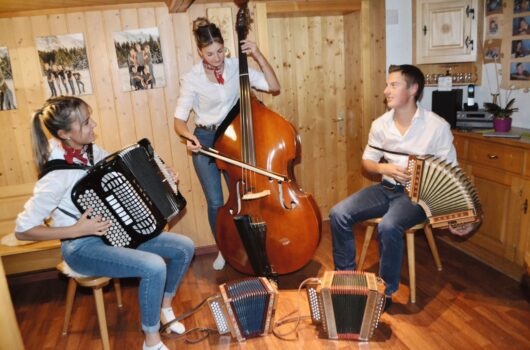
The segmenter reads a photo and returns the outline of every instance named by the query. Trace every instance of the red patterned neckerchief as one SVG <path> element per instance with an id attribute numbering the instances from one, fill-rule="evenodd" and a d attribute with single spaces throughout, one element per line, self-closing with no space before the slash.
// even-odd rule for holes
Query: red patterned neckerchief
<path id="1" fill-rule="evenodd" d="M 86 147 L 81 148 L 83 149 L 75 149 L 66 145 L 66 144 L 62 143 L 62 146 L 65 151 L 64 157 L 65 161 L 69 164 L 73 164 L 74 162 L 74 158 L 77 159 L 85 165 L 89 164 L 88 163 L 88 159 L 83 156 L 85 154 L 86 148 Z"/>
<path id="2" fill-rule="evenodd" d="M 224 61 L 220 66 L 216 67 L 203 60 L 203 67 L 204 65 L 205 69 L 212 70 L 218 83 L 222 85 L 224 84 L 224 79 L 222 75 L 222 71 L 224 67 Z"/>

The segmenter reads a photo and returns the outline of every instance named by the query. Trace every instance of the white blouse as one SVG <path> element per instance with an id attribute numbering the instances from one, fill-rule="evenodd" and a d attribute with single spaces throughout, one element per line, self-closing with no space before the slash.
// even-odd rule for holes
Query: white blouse
<path id="1" fill-rule="evenodd" d="M 49 217 L 51 220 L 50 225 L 53 227 L 62 227 L 74 225 L 77 220 L 56 209 L 59 207 L 64 210 L 77 216 L 82 215 L 72 201 L 71 196 L 71 192 L 73 187 L 80 179 L 86 175 L 87 170 L 77 169 L 67 169 L 63 170 L 55 170 L 50 172 L 36 182 L 32 197 L 24 204 L 24 211 L 17 215 L 15 232 L 24 232 L 32 228 L 43 224 Z M 64 150 L 59 140 L 55 139 L 50 139 L 50 146 L 51 150 L 49 160 L 58 159 L 64 159 Z M 97 162 L 105 157 L 108 153 L 98 147 L 94 143 L 93 148 L 94 162 Z M 74 163 L 78 160 L 74 158 Z"/>
<path id="2" fill-rule="evenodd" d="M 368 142 L 363 154 L 362 159 L 371 160 L 377 163 L 384 156 L 388 163 L 397 165 L 404 168 L 407 166 L 408 157 L 380 151 L 368 146 L 370 145 L 390 151 L 399 152 L 414 155 L 432 155 L 437 156 L 457 166 L 456 151 L 453 145 L 453 136 L 450 129 L 450 125 L 442 118 L 436 114 L 426 110 L 418 104 L 417 111 L 413 117 L 411 125 L 404 135 L 401 135 L 394 122 L 394 109 L 387 112 L 373 122 L 369 133 Z M 394 182 L 394 180 L 386 177 L 384 177 L 387 181 Z"/>
<path id="3" fill-rule="evenodd" d="M 227 115 L 231 109 L 236 103 L 240 95 L 239 80 L 239 62 L 237 58 L 226 58 L 223 72 L 224 84 L 215 83 L 209 80 L 206 74 L 202 61 L 197 64 L 186 74 L 180 79 L 181 86 L 174 117 L 184 121 L 188 120 L 191 110 L 195 111 L 195 123 L 205 125 L 219 125 Z M 249 78 L 251 86 L 259 90 L 268 91 L 269 87 L 264 74 L 249 67 Z"/>

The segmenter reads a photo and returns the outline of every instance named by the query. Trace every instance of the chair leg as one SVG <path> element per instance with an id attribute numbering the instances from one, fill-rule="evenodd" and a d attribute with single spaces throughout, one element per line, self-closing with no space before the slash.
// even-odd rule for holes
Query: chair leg
<path id="1" fill-rule="evenodd" d="M 67 334 L 70 319 L 76 290 L 77 284 L 74 278 L 69 278 L 67 289 L 67 296 L 66 301 L 65 316 L 62 334 L 65 335 Z"/>
<path id="2" fill-rule="evenodd" d="M 120 309 L 123 306 L 122 301 L 121 288 L 120 281 L 118 278 L 114 278 L 113 281 L 115 291 L 117 300 L 117 305 Z"/>
<path id="3" fill-rule="evenodd" d="M 375 227 L 374 225 L 368 225 L 366 229 L 365 236 L 361 253 L 357 270 L 362 271 L 363 269 L 364 262 L 366 257 L 367 250 L 371 240 Z"/>
<path id="4" fill-rule="evenodd" d="M 93 291 L 96 304 L 97 314 L 100 332 L 104 350 L 110 350 L 109 338 L 108 333 L 105 312 L 104 303 L 102 290 L 101 286 L 93 289 Z"/>
<path id="5" fill-rule="evenodd" d="M 441 261 L 433 234 L 431 227 L 429 225 L 425 225 L 424 230 L 426 237 L 433 256 L 436 266 L 438 271 L 442 271 L 442 265 Z"/>
<path id="6" fill-rule="evenodd" d="M 406 231 L 407 247 L 408 262 L 409 272 L 410 296 L 410 302 L 415 304 L 416 300 L 416 287 L 415 264 L 415 252 L 414 239 L 415 231 Z"/>

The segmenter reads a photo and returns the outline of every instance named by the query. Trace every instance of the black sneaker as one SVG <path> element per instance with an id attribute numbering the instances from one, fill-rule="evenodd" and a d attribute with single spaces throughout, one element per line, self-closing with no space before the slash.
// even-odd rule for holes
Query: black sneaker
<path id="1" fill-rule="evenodd" d="M 390 308 L 393 302 L 392 301 L 392 297 L 390 296 L 386 296 L 385 299 L 385 303 L 384 307 L 383 312 L 387 312 L 389 308 Z"/>

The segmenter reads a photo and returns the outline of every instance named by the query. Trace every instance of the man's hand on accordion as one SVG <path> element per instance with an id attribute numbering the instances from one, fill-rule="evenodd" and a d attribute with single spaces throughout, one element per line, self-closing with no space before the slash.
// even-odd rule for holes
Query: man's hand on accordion
<path id="1" fill-rule="evenodd" d="M 75 225 L 76 232 L 78 237 L 89 235 L 94 235 L 101 236 L 105 234 L 111 225 L 111 221 L 103 218 L 99 215 L 93 217 L 89 217 L 91 212 L 92 212 L 92 208 L 88 208 L 82 215 Z"/>
<path id="2" fill-rule="evenodd" d="M 385 175 L 394 179 L 397 183 L 404 184 L 410 181 L 410 175 L 407 169 L 394 164 L 384 163 L 378 163 L 380 175 Z"/>

